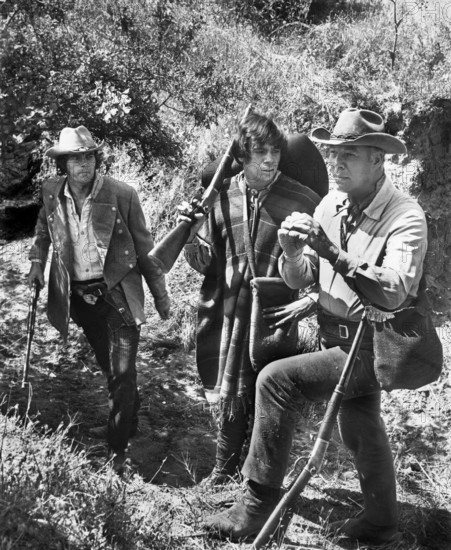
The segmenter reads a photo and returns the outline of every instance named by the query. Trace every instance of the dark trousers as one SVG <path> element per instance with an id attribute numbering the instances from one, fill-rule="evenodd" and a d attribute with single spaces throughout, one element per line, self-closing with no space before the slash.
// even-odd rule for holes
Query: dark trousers
<path id="1" fill-rule="evenodd" d="M 114 451 L 123 451 L 127 446 L 131 430 L 136 429 L 138 421 L 137 415 L 140 403 L 137 387 L 136 359 L 140 330 L 136 325 L 128 325 L 119 311 L 112 305 L 100 297 L 94 305 L 86 303 L 83 298 L 73 293 L 71 299 L 71 315 L 84 332 L 93 349 L 98 363 L 106 376 L 109 396 L 108 445 Z"/>
<path id="2" fill-rule="evenodd" d="M 244 476 L 262 485 L 277 488 L 281 486 L 287 468 L 295 424 L 298 419 L 298 405 L 303 400 L 322 400 L 329 399 L 338 381 L 351 345 L 337 347 L 336 342 L 323 342 L 321 351 L 297 356 L 272 362 L 262 370 L 257 379 L 254 427 L 249 452 L 243 468 Z M 363 348 L 359 354 L 345 399 L 342 404 L 338 420 L 340 433 L 344 443 L 353 453 L 365 503 L 365 517 L 371 522 L 380 526 L 397 524 L 396 486 L 393 461 L 384 424 L 380 414 L 381 396 L 374 372 L 372 350 Z"/>

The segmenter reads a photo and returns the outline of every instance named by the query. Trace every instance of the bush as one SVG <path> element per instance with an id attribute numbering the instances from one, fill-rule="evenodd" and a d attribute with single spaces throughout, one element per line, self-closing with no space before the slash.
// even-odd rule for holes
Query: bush
<path id="1" fill-rule="evenodd" d="M 108 465 L 96 471 L 92 466 L 86 453 L 76 449 L 70 444 L 68 433 L 73 425 L 69 424 L 66 428 L 59 427 L 53 434 L 50 430 L 39 433 L 32 421 L 28 420 L 24 426 L 14 414 L 9 417 L 0 415 L 0 454 L 2 466 L 0 480 L 0 548 L 19 548 L 23 550 L 42 550 L 66 548 L 76 548 L 82 550 L 103 550 L 120 548 L 124 550 L 186 548 L 171 539 L 170 529 L 177 504 L 171 503 L 171 498 L 151 486 L 147 487 L 137 475 L 122 482 Z"/>
<path id="2" fill-rule="evenodd" d="M 55 137 L 64 126 L 84 124 L 100 139 L 107 139 L 112 145 L 132 141 L 138 144 L 145 162 L 152 154 L 170 159 L 180 153 L 180 145 L 173 133 L 162 121 L 161 109 L 171 103 L 184 109 L 198 120 L 204 120 L 206 111 L 202 106 L 201 82 L 208 77 L 208 72 L 187 62 L 188 53 L 203 22 L 201 13 L 187 12 L 183 4 L 164 0 L 146 3 L 104 0 L 94 4 L 64 0 L 48 0 L 44 2 L 7 1 L 2 4 L 2 15 L 4 20 L 2 77 L 5 114 L 1 132 L 2 144 L 9 135 L 20 141 L 30 134 L 34 136 L 45 130 L 49 136 Z M 187 91 L 186 85 L 191 79 L 192 83 Z"/>
<path id="3" fill-rule="evenodd" d="M 238 21 L 245 21 L 253 27 L 257 31 L 264 35 L 270 34 L 280 27 L 287 25 L 293 25 L 305 23 L 312 0 L 249 0 L 245 2 L 238 0 L 226 0 L 225 5 L 235 16 Z"/>

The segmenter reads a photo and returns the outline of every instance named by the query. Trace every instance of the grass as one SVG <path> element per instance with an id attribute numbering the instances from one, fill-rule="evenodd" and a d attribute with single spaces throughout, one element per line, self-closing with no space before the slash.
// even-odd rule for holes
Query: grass
<path id="1" fill-rule="evenodd" d="M 200 458 L 214 432 L 196 397 L 198 386 L 191 351 L 194 345 L 196 305 L 201 278 L 180 257 L 167 279 L 173 299 L 173 313 L 169 321 L 160 322 L 147 293 L 148 324 L 143 328 L 140 373 L 146 399 L 144 406 L 156 428 L 147 436 L 156 448 L 168 434 L 168 454 L 165 447 L 156 471 L 162 475 L 175 461 L 179 477 L 185 476 L 184 487 L 145 478 L 130 470 L 121 481 L 99 460 L 95 448 L 80 444 L 78 422 L 66 417 L 70 407 L 90 398 L 88 420 L 98 414 L 96 406 L 105 399 L 94 400 L 95 369 L 80 335 L 72 340 L 72 349 L 62 349 L 44 318 L 44 307 L 41 301 L 35 350 L 42 376 L 28 407 L 15 400 L 17 388 L 5 394 L 0 421 L 0 550 L 77 549 L 101 550 L 170 549 L 239 549 L 247 545 L 215 541 L 204 536 L 200 520 L 243 494 L 242 482 L 216 492 L 195 485 L 208 469 L 208 459 Z M 394 29 L 392 2 L 361 2 L 353 14 L 344 12 L 315 26 L 290 26 L 273 33 L 269 39 L 255 33 L 247 23 L 232 24 L 214 2 L 193 3 L 197 10 L 204 9 L 205 24 L 197 34 L 186 61 L 210 71 L 205 102 L 216 96 L 218 105 L 209 124 L 197 125 L 192 116 L 180 112 L 181 105 L 174 101 L 161 108 L 164 123 L 183 145 L 183 157 L 178 164 L 153 159 L 142 172 L 139 154 L 131 144 L 107 150 L 110 175 L 131 183 L 138 191 L 156 242 L 175 225 L 176 205 L 194 194 L 202 167 L 225 149 L 233 134 L 237 118 L 250 101 L 259 111 L 272 111 L 288 131 L 309 131 L 315 125 L 331 126 L 339 111 L 348 106 L 372 108 L 385 114 L 391 132 L 403 132 L 411 119 L 437 98 L 449 98 L 449 79 L 451 58 L 450 17 L 437 18 L 423 4 L 401 22 L 393 69 L 389 52 L 393 51 Z M 449 478 L 451 428 L 449 363 L 451 355 L 446 336 L 450 327 L 445 323 L 441 328 L 447 364 L 441 380 L 418 392 L 399 391 L 383 395 L 383 413 L 395 457 L 403 538 L 397 550 L 441 550 L 449 546 L 451 496 Z M 359 511 L 361 504 L 359 488 L 350 457 L 335 433 L 321 474 L 312 480 L 298 504 L 284 547 L 337 548 L 338 541 L 326 541 L 318 528 L 331 520 Z M 0 301 L 0 308 L 5 317 L 0 350 L 5 366 L 3 378 L 19 365 L 24 344 L 23 321 L 26 316 L 26 296 L 23 284 L 29 241 L 9 244 L 3 272 L 5 292 Z M 302 411 L 291 458 L 290 471 L 301 456 L 300 468 L 308 457 L 325 406 L 308 404 Z M 57 381 L 67 393 L 66 404 L 52 401 Z M 195 429 L 199 435 L 195 448 L 180 444 L 182 438 L 192 439 Z M 180 365 L 170 363 L 176 351 L 181 354 Z M 83 366 L 75 384 L 74 363 Z M 177 17 L 190 18 L 186 4 Z M 443 10 L 447 2 L 434 2 L 432 8 Z M 412 192 L 412 187 L 402 181 L 405 192 Z M 46 165 L 40 178 L 46 177 L 50 168 Z M 188 82 L 192 90 L 196 88 L 196 80 Z M 7 382 L 17 385 L 17 377 Z"/>

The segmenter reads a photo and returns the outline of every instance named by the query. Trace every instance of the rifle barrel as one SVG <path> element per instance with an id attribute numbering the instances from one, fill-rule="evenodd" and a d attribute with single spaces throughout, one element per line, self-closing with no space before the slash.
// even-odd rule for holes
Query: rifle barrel
<path id="1" fill-rule="evenodd" d="M 226 169 L 233 159 L 233 151 L 234 141 L 232 140 L 223 156 L 213 177 L 207 188 L 204 192 L 199 204 L 193 210 L 191 214 L 192 221 L 191 224 L 186 221 L 179 222 L 169 234 L 156 244 L 149 254 L 157 261 L 164 273 L 168 273 L 172 268 L 174 264 L 184 247 L 189 237 L 191 228 L 195 221 L 194 214 L 199 212 L 208 213 L 215 200 L 223 181 Z M 242 118 L 247 116 L 251 108 L 251 104 L 249 104 Z"/>
<path id="2" fill-rule="evenodd" d="M 26 357 L 23 372 L 22 382 L 21 387 L 24 388 L 27 382 L 28 378 L 28 373 L 30 364 L 31 352 L 31 346 L 34 334 L 35 321 L 36 317 L 37 304 L 39 296 L 40 288 L 39 284 L 35 281 L 33 284 L 31 296 L 29 300 L 29 307 L 27 321 L 27 340 Z"/>

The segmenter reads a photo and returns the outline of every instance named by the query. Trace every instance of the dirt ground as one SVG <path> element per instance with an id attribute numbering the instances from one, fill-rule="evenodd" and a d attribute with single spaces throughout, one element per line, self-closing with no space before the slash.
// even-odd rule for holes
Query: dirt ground
<path id="1" fill-rule="evenodd" d="M 46 288 L 40 294 L 32 350 L 28 386 L 21 388 L 22 371 L 26 353 L 26 324 L 29 294 L 24 281 L 29 267 L 25 257 L 21 262 L 12 245 L 5 245 L 2 250 L 3 268 L 0 273 L 0 307 L 3 329 L 0 338 L 0 355 L 3 365 L 0 377 L 0 392 L 3 396 L 2 413 L 12 409 L 24 413 L 28 408 L 28 415 L 41 426 L 56 429 L 60 423 L 73 424 L 69 432 L 76 444 L 85 448 L 98 464 L 105 458 L 105 448 L 102 443 L 86 436 L 91 427 L 104 424 L 108 416 L 106 381 L 96 363 L 90 347 L 80 329 L 71 322 L 68 341 L 65 346 L 57 333 L 48 323 L 45 310 L 47 295 Z M 139 434 L 130 442 L 128 453 L 139 474 L 145 479 L 160 484 L 183 487 L 207 475 L 214 461 L 215 439 L 215 425 L 204 399 L 197 379 L 193 353 L 173 348 L 167 341 L 155 342 L 147 337 L 151 327 L 143 325 L 137 365 L 139 389 L 142 403 L 139 415 Z M 25 250 L 29 241 L 25 240 L 20 248 Z"/>
<path id="2" fill-rule="evenodd" d="M 95 467 L 103 467 L 107 450 L 104 444 L 87 436 L 89 428 L 106 423 L 108 410 L 105 380 L 81 331 L 72 323 L 67 345 L 63 344 L 57 332 L 49 326 L 45 313 L 46 289 L 40 295 L 28 386 L 20 387 L 26 348 L 26 325 L 29 293 L 24 281 L 30 265 L 25 257 L 31 240 L 25 239 L 0 246 L 2 265 L 0 272 L 0 311 L 2 330 L 0 336 L 0 404 L 2 413 L 27 413 L 43 431 L 56 429 L 60 424 L 71 425 L 70 434 L 76 446 L 85 450 Z M 146 481 L 165 489 L 194 487 L 213 468 L 215 448 L 215 422 L 206 404 L 196 371 L 193 352 L 186 352 L 164 339 L 154 339 L 151 322 L 143 327 L 138 358 L 138 384 L 142 401 L 140 413 L 140 432 L 130 443 L 128 451 L 136 471 Z M 440 419 L 416 427 L 411 423 L 417 413 L 416 405 L 401 418 L 399 411 L 388 416 L 389 428 L 393 441 L 402 445 L 395 461 L 402 492 L 399 498 L 404 541 L 396 548 L 400 550 L 446 550 L 451 548 L 451 507 L 449 502 L 434 500 L 421 469 L 429 461 L 430 472 L 449 471 L 448 437 L 450 432 L 450 381 L 441 386 Z M 338 545 L 327 543 L 321 533 L 322 526 L 327 522 L 355 515 L 362 507 L 358 481 L 351 459 L 334 433 L 321 474 L 313 479 L 301 497 L 285 541 L 284 548 L 357 548 L 351 542 Z M 324 405 L 307 405 L 302 412 L 303 422 L 297 431 L 292 452 L 291 469 L 298 458 L 301 469 L 311 450 Z M 226 504 L 228 492 L 218 495 L 218 505 Z M 420 452 L 418 445 L 427 436 L 428 447 Z M 151 321 L 162 324 L 160 333 L 164 333 L 164 324 L 155 315 Z M 442 476 L 437 483 L 445 483 Z"/>

